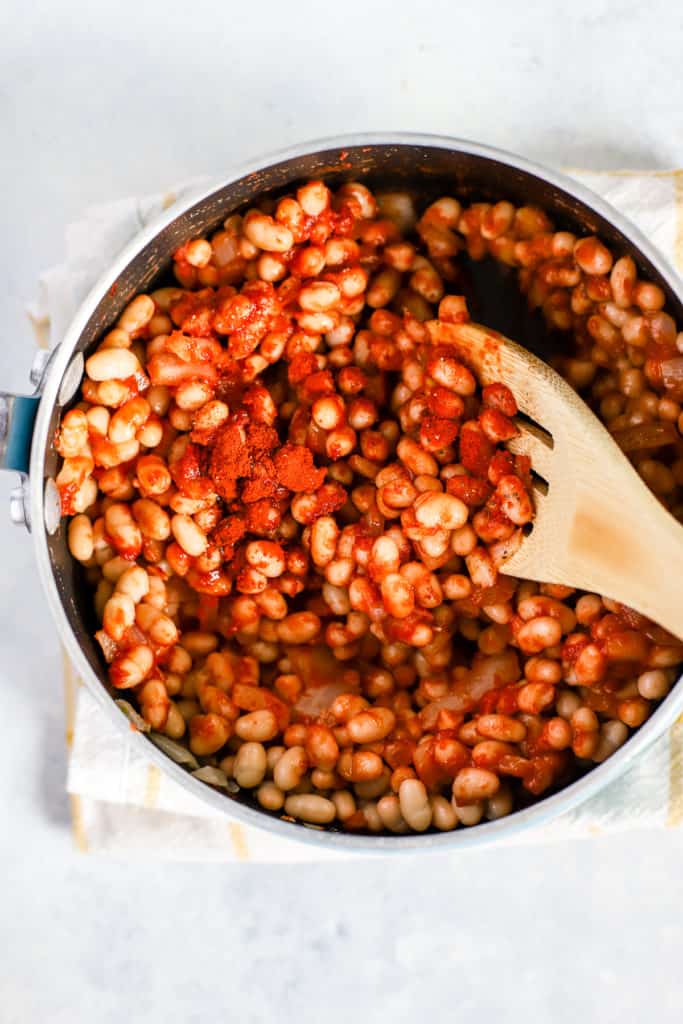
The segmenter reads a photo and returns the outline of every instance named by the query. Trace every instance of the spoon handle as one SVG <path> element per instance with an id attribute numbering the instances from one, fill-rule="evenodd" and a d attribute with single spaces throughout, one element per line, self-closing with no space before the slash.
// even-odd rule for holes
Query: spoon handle
<path id="1" fill-rule="evenodd" d="M 628 487 L 613 486 L 616 481 L 607 481 L 604 487 L 593 477 L 589 487 L 577 483 L 571 496 L 567 494 L 561 520 L 548 521 L 546 530 L 539 530 L 535 545 L 524 546 L 503 567 L 504 572 L 541 581 L 560 583 L 603 595 L 632 607 L 683 640 L 683 528 L 634 475 L 634 479 L 627 479 Z"/>

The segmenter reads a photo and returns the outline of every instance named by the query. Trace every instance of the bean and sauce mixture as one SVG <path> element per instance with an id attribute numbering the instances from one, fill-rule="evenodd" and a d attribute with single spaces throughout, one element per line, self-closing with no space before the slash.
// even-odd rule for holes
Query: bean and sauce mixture
<path id="1" fill-rule="evenodd" d="M 90 584 L 112 691 L 132 702 L 142 725 L 172 748 L 182 746 L 217 779 L 250 791 L 260 807 L 302 822 L 374 833 L 454 829 L 507 815 L 609 757 L 668 694 L 683 658 L 680 641 L 631 609 L 597 595 L 513 578 L 500 571 L 534 521 L 532 466 L 505 448 L 515 433 L 516 400 L 504 381 L 482 388 L 452 338 L 453 325 L 469 319 L 462 284 L 462 257 L 497 260 L 514 273 L 529 305 L 568 340 L 555 366 L 591 404 L 660 501 L 683 519 L 683 342 L 658 286 L 639 279 L 633 259 L 611 253 L 598 239 L 556 230 L 542 209 L 505 202 L 463 204 L 447 196 L 420 210 L 407 192 L 373 193 L 357 182 L 331 190 L 312 180 L 292 194 L 231 216 L 211 238 L 193 238 L 174 252 L 175 285 L 135 297 L 86 362 L 79 403 L 64 415 L 55 443 L 63 461 L 57 480 L 70 550 Z"/>

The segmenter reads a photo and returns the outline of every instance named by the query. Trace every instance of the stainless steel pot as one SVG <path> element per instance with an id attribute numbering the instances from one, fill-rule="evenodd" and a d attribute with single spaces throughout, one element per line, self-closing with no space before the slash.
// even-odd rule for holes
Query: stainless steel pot
<path id="1" fill-rule="evenodd" d="M 570 179 L 516 156 L 459 139 L 406 134 L 344 136 L 297 147 L 240 169 L 225 182 L 171 210 L 129 244 L 90 293 L 57 350 L 47 360 L 41 357 L 31 374 L 38 391 L 32 396 L 0 395 L 0 466 L 21 472 L 21 485 L 12 493 L 11 518 L 32 528 L 38 568 L 61 638 L 89 690 L 130 741 L 129 723 L 116 707 L 105 686 L 106 674 L 95 640 L 91 599 L 81 583 L 78 569 L 68 551 L 54 481 L 58 466 L 52 439 L 62 411 L 73 399 L 81 378 L 84 357 L 136 292 L 150 289 L 169 266 L 173 250 L 185 240 L 216 228 L 229 213 L 264 192 L 281 191 L 304 178 L 322 177 L 331 182 L 354 179 L 412 189 L 432 198 L 445 192 L 473 198 L 508 198 L 514 202 L 538 204 L 550 213 L 558 225 L 582 234 L 596 232 L 618 253 L 631 253 L 644 277 L 658 283 L 667 293 L 669 310 L 679 322 L 683 321 L 683 285 L 670 266 L 634 226 L 597 196 Z M 194 779 L 162 753 L 140 733 L 132 737 L 136 749 L 214 810 L 284 837 L 342 851 L 359 851 L 365 854 L 412 849 L 442 851 L 487 843 L 550 819 L 579 804 L 624 772 L 629 763 L 672 723 L 683 707 L 683 684 L 681 680 L 648 721 L 613 757 L 558 793 L 498 821 L 450 833 L 383 837 L 361 836 L 294 825 L 250 805 L 248 796 L 229 797 Z M 544 347 L 538 322 L 524 312 L 524 305 L 504 279 L 486 280 L 491 268 L 471 267 L 487 323 Z M 487 294 L 497 298 L 487 309 Z"/>

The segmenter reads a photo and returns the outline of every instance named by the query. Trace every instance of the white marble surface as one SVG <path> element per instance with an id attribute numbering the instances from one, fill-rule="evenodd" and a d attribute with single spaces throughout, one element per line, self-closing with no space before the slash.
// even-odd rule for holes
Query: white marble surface
<path id="1" fill-rule="evenodd" d="M 679 965 L 683 925 L 683 835 L 639 834 L 558 846 L 507 850 L 426 862 L 413 859 L 300 868 L 171 866 L 92 859 L 74 853 L 69 832 L 58 646 L 34 570 L 30 540 L 0 514 L 0 679 L 5 727 L 0 753 L 0 1019 L 5 1024 L 132 1022 L 187 1024 L 214 1016 L 246 1022 L 368 1019 L 399 1024 L 420 1014 L 463 1021 L 594 1023 L 652 1018 L 661 1024 L 680 1019 L 683 983 Z M 21 388 L 28 370 L 29 331 L 22 314 L 39 270 L 59 258 L 65 224 L 88 203 L 155 189 L 196 173 L 219 174 L 232 162 L 288 143 L 345 130 L 412 129 L 475 136 L 556 165 L 665 167 L 683 163 L 683 19 L 674 1 L 584 0 L 514 4 L 485 0 L 318 4 L 171 2 L 5 0 L 0 7 L 1 377 L 4 386 Z M 0 479 L 0 513 L 13 481 Z"/>

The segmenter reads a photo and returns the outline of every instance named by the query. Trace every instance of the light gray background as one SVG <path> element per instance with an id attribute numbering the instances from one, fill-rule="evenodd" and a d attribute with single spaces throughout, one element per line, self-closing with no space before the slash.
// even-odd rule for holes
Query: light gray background
<path id="1" fill-rule="evenodd" d="M 276 869 L 115 862 L 81 857 L 72 849 L 64 791 L 65 761 L 58 643 L 36 579 L 29 537 L 11 526 L 3 511 L 13 481 L 0 479 L 0 687 L 4 724 L 0 755 L 0 1020 L 3 1024 L 131 1022 L 178 1024 L 208 1019 L 292 1022 L 366 1020 L 400 1024 L 417 1018 L 557 1024 L 680 1019 L 683 979 L 680 966 L 683 935 L 683 835 L 647 834 L 424 861 L 409 859 Z M 23 311 L 40 269 L 60 259 L 64 227 L 88 203 L 159 189 L 198 172 L 221 175 L 234 161 L 294 142 L 343 131 L 402 129 L 460 134 L 507 147 L 554 165 L 657 168 L 683 164 L 683 20 L 677 0 L 565 0 L 366 2 L 231 3 L 227 0 L 97 0 L 3 0 L 0 4 L 0 372 L 4 387 L 22 388 L 30 364 L 29 333 Z"/>

